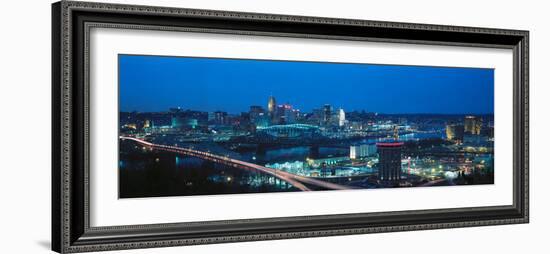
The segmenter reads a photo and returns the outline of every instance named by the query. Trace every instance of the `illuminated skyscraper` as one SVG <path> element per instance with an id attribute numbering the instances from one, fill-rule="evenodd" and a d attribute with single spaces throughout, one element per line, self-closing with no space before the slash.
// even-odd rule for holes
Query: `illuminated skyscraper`
<path id="1" fill-rule="evenodd" d="M 464 122 L 464 132 L 470 134 L 475 135 L 479 135 L 481 131 L 482 123 L 482 119 L 475 116 L 466 116 Z"/>
<path id="2" fill-rule="evenodd" d="M 268 107 L 267 105 L 268 111 L 268 116 L 270 117 L 272 122 L 274 122 L 276 119 L 277 118 L 276 113 L 277 108 L 276 107 L 276 102 L 275 97 L 271 96 L 270 95 L 268 102 Z"/>
<path id="3" fill-rule="evenodd" d="M 275 97 L 271 96 L 270 95 L 268 102 L 268 112 L 269 114 L 273 114 L 275 112 L 276 108 L 276 102 Z"/>
<path id="4" fill-rule="evenodd" d="M 325 125 L 329 125 L 330 123 L 331 118 L 332 114 L 332 106 L 329 104 L 325 104 L 323 107 L 323 122 Z"/>
<path id="5" fill-rule="evenodd" d="M 224 125 L 229 123 L 228 119 L 228 115 L 227 112 L 217 111 L 215 112 L 214 113 L 214 118 L 215 124 Z"/>
<path id="6" fill-rule="evenodd" d="M 277 106 L 276 114 L 277 118 L 276 124 L 291 124 L 295 122 L 297 117 L 296 118 L 297 111 L 293 109 L 292 105 L 291 105 L 287 103 L 286 104 L 282 104 Z"/>
<path id="7" fill-rule="evenodd" d="M 377 143 L 377 149 L 379 156 L 379 162 L 378 171 L 379 179 L 383 181 L 389 181 L 393 182 L 401 180 L 401 154 L 403 143 L 401 142 L 392 142 L 390 143 Z"/>
<path id="8" fill-rule="evenodd" d="M 339 110 L 339 120 L 338 122 L 340 127 L 343 127 L 345 124 L 346 119 L 344 110 L 341 107 Z"/>

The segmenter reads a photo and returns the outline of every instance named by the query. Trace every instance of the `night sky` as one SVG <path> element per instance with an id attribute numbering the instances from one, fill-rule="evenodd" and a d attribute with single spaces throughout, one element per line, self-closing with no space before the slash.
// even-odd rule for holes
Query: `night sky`
<path id="1" fill-rule="evenodd" d="M 204 111 L 226 111 L 230 113 L 248 112 L 250 105 L 257 105 L 267 108 L 268 97 L 273 94 L 278 104 L 289 103 L 303 112 L 308 112 L 325 104 L 330 104 L 335 108 L 342 107 L 345 111 L 362 110 L 381 113 L 479 114 L 494 113 L 494 69 L 427 67 L 386 65 L 303 62 L 176 57 L 119 55 L 119 86 L 120 110 L 145 112 L 166 111 L 172 107 Z"/>

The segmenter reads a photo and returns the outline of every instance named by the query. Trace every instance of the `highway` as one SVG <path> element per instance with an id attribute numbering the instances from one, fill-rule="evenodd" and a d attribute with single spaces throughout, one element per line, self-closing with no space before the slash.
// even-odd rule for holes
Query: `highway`
<path id="1" fill-rule="evenodd" d="M 331 190 L 340 190 L 353 189 L 353 187 L 345 186 L 327 182 L 304 176 L 294 174 L 287 172 L 266 167 L 252 163 L 234 159 L 224 156 L 214 154 L 207 152 L 186 148 L 151 143 L 144 140 L 132 137 L 122 136 L 121 135 L 120 140 L 129 140 L 134 141 L 144 146 L 159 150 L 182 154 L 212 161 L 245 170 L 258 171 L 275 177 L 288 183 L 298 189 L 304 191 L 312 191 L 305 184 Z"/>

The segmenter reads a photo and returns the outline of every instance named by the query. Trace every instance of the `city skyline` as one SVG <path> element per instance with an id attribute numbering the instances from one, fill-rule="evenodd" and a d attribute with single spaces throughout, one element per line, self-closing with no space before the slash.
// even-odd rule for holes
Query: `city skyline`
<path id="1" fill-rule="evenodd" d="M 121 55 L 119 59 L 120 88 L 119 137 L 119 198 L 311 191 L 494 184 L 494 157 L 493 70 L 487 69 L 282 61 Z"/>
<path id="2" fill-rule="evenodd" d="M 298 62 L 283 61 L 151 56 L 119 55 L 120 77 L 120 112 L 161 112 L 177 106 L 185 109 L 209 112 L 224 111 L 234 114 L 248 111 L 251 106 L 260 106 L 267 109 L 266 98 L 276 96 L 278 105 L 288 103 L 304 112 L 310 112 L 326 104 L 349 111 L 362 111 L 392 114 L 492 114 L 494 106 L 493 93 L 494 71 L 489 69 L 384 65 L 341 63 Z"/>

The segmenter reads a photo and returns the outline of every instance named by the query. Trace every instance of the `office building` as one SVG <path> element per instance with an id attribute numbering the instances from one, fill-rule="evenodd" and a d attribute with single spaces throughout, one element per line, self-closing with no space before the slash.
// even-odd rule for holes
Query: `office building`
<path id="1" fill-rule="evenodd" d="M 402 142 L 389 142 L 387 143 L 377 143 L 376 145 L 379 156 L 378 173 L 379 179 L 383 181 L 394 182 L 401 180 L 401 156 L 403 144 Z"/>
<path id="2" fill-rule="evenodd" d="M 338 119 L 338 123 L 339 127 L 343 127 L 344 126 L 346 122 L 346 118 L 344 110 L 341 107 L 339 110 Z"/>
<path id="3" fill-rule="evenodd" d="M 464 127 L 463 125 L 451 124 L 447 124 L 446 127 L 446 136 L 447 140 L 452 141 L 462 141 L 464 136 Z"/>
<path id="4" fill-rule="evenodd" d="M 350 159 L 358 159 L 370 156 L 372 156 L 376 153 L 377 149 L 376 150 L 376 145 L 372 144 L 364 144 L 360 145 L 350 146 Z"/>
<path id="5" fill-rule="evenodd" d="M 482 119 L 478 117 L 474 116 L 466 116 L 464 120 L 464 132 L 468 134 L 476 135 L 480 135 L 482 124 Z"/>

